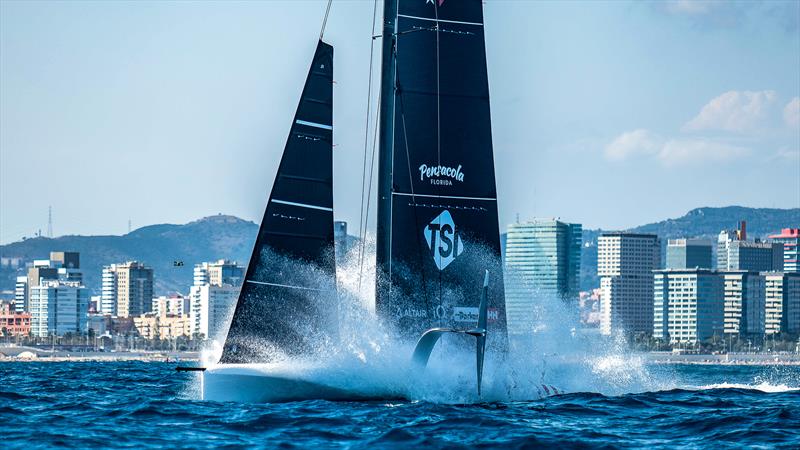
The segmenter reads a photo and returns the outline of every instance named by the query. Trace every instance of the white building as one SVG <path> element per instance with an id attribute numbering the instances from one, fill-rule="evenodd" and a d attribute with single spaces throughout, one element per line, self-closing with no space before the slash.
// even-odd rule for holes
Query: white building
<path id="1" fill-rule="evenodd" d="M 724 288 L 723 277 L 713 271 L 700 269 L 678 270 L 658 270 L 654 275 L 654 315 L 653 336 L 674 343 L 696 343 L 717 336 L 721 337 L 724 329 Z"/>
<path id="2" fill-rule="evenodd" d="M 181 295 L 174 295 L 172 296 L 160 296 L 152 299 L 152 312 L 158 316 L 164 315 L 177 316 L 189 316 L 191 311 L 191 301 L 190 297 L 185 297 Z"/>
<path id="3" fill-rule="evenodd" d="M 241 285 L 244 277 L 244 269 L 237 265 L 236 261 L 221 259 L 214 262 L 205 262 L 195 265 L 193 273 L 193 285 L 200 286 L 207 284 L 219 286 L 227 285 L 236 286 Z"/>
<path id="4" fill-rule="evenodd" d="M 131 317 L 150 312 L 152 304 L 154 286 L 153 269 L 135 261 L 130 261 L 120 264 L 113 264 L 103 267 L 102 272 L 101 290 L 100 313 L 121 317 Z"/>
<path id="5" fill-rule="evenodd" d="M 191 288 L 189 296 L 190 304 L 190 320 L 191 336 L 201 335 L 208 339 L 222 340 L 231 320 L 244 276 L 244 269 L 234 262 L 226 260 L 217 260 L 219 261 L 197 264 L 194 269 L 194 284 Z"/>
<path id="6" fill-rule="evenodd" d="M 31 333 L 35 336 L 44 337 L 51 335 L 63 335 L 67 333 L 82 333 L 86 331 L 86 325 L 89 297 L 87 289 L 78 282 L 74 281 L 50 280 L 43 280 L 41 284 L 31 287 L 30 292 Z"/>
<path id="7" fill-rule="evenodd" d="M 766 334 L 789 333 L 795 334 L 800 333 L 800 273 L 770 272 L 764 273 L 766 284 Z"/>
<path id="8" fill-rule="evenodd" d="M 758 273 L 742 271 L 729 271 L 720 273 L 724 280 L 724 333 L 732 335 L 763 335 L 765 331 L 765 314 L 766 310 L 765 297 L 766 288 L 764 276 Z"/>
<path id="9" fill-rule="evenodd" d="M 240 286 L 219 286 L 206 284 L 202 286 L 192 286 L 190 291 L 191 307 L 191 322 L 190 327 L 192 336 L 202 335 L 208 339 L 223 340 L 233 314 L 240 290 Z"/>
<path id="10" fill-rule="evenodd" d="M 27 310 L 28 302 L 28 280 L 27 276 L 16 276 L 15 293 L 14 308 L 17 313 L 22 313 Z"/>
<path id="11" fill-rule="evenodd" d="M 618 232 L 602 234 L 598 239 L 598 274 L 600 278 L 601 298 L 601 333 L 608 335 L 620 331 L 628 334 L 653 332 L 653 314 L 654 284 L 653 271 L 660 267 L 660 243 L 657 235 Z"/>

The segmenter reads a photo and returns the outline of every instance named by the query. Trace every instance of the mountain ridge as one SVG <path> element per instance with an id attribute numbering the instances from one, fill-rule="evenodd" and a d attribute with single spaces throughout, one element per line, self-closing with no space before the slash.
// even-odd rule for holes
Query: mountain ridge
<path id="1" fill-rule="evenodd" d="M 218 214 L 183 224 L 155 224 L 142 227 L 123 235 L 71 235 L 54 238 L 37 237 L 0 246 L 0 256 L 30 261 L 34 259 L 46 259 L 51 251 L 80 251 L 85 284 L 93 293 L 98 294 L 102 266 L 136 259 L 154 268 L 156 291 L 159 295 L 174 292 L 186 293 L 192 282 L 194 264 L 221 259 L 232 259 L 246 266 L 258 228 L 257 224 L 231 215 Z M 680 237 L 714 238 L 721 230 L 735 228 L 740 220 L 747 220 L 748 236 L 762 238 L 786 228 L 800 227 L 800 208 L 787 209 L 730 206 L 726 207 L 704 207 L 692 209 L 685 215 L 635 227 L 625 231 L 658 234 L 663 240 Z M 599 286 L 596 272 L 597 254 L 596 245 L 597 237 L 606 230 L 588 228 L 585 232 L 581 264 L 581 289 L 586 290 Z M 16 275 L 24 275 L 24 270 L 2 267 L 0 271 L 0 290 L 13 290 Z M 183 266 L 174 266 L 173 261 L 183 261 Z"/>

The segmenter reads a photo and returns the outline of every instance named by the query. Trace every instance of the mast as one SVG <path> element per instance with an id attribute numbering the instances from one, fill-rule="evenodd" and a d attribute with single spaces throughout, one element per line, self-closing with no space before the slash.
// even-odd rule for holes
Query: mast
<path id="1" fill-rule="evenodd" d="M 384 4 L 382 36 L 382 51 L 380 105 L 380 132 L 378 169 L 377 208 L 376 265 L 376 305 L 386 304 L 385 300 L 389 294 L 389 259 L 391 242 L 390 238 L 391 216 L 392 186 L 392 149 L 394 138 L 394 121 L 393 117 L 395 101 L 395 84 L 394 80 L 395 66 L 395 57 L 394 53 L 397 12 L 397 0 L 384 0 Z"/>

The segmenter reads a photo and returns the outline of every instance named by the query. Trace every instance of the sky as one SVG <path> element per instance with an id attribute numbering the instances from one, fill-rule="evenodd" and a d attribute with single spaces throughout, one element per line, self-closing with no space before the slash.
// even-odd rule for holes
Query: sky
<path id="1" fill-rule="evenodd" d="M 571 2 L 486 0 L 484 8 L 493 133 L 501 228 L 518 218 L 557 217 L 592 228 L 622 229 L 681 215 L 701 205 L 800 208 L 800 1 L 755 1 Z M 260 221 L 322 23 L 326 1 L 198 2 L 29 2 L 1 0 L 0 5 L 0 244 L 47 231 L 48 207 L 52 206 L 54 234 L 123 234 L 132 228 L 158 223 L 184 223 L 219 213 Z M 336 219 L 349 221 L 351 234 L 358 234 L 373 8 L 373 2 L 335 0 L 324 37 L 335 46 L 334 173 Z"/>

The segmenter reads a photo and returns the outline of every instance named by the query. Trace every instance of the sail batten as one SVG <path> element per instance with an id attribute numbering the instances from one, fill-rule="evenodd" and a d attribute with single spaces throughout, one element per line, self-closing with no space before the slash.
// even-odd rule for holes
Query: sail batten
<path id="1" fill-rule="evenodd" d="M 333 47 L 319 40 L 305 83 L 261 224 L 223 349 L 220 363 L 258 363 L 269 362 L 285 355 L 307 354 L 314 350 L 316 342 L 324 341 L 336 332 L 337 307 L 333 227 L 332 104 Z"/>
<path id="2" fill-rule="evenodd" d="M 481 0 L 450 0 L 426 2 L 421 0 L 384 0 L 384 17 L 380 139 L 379 155 L 376 312 L 400 333 L 415 337 L 423 330 L 435 327 L 454 327 L 475 322 L 484 271 L 489 270 L 493 279 L 502 280 L 497 204 L 482 4 Z M 488 293 L 489 328 L 498 341 L 505 342 L 505 306 L 502 281 L 492 284 Z"/>

